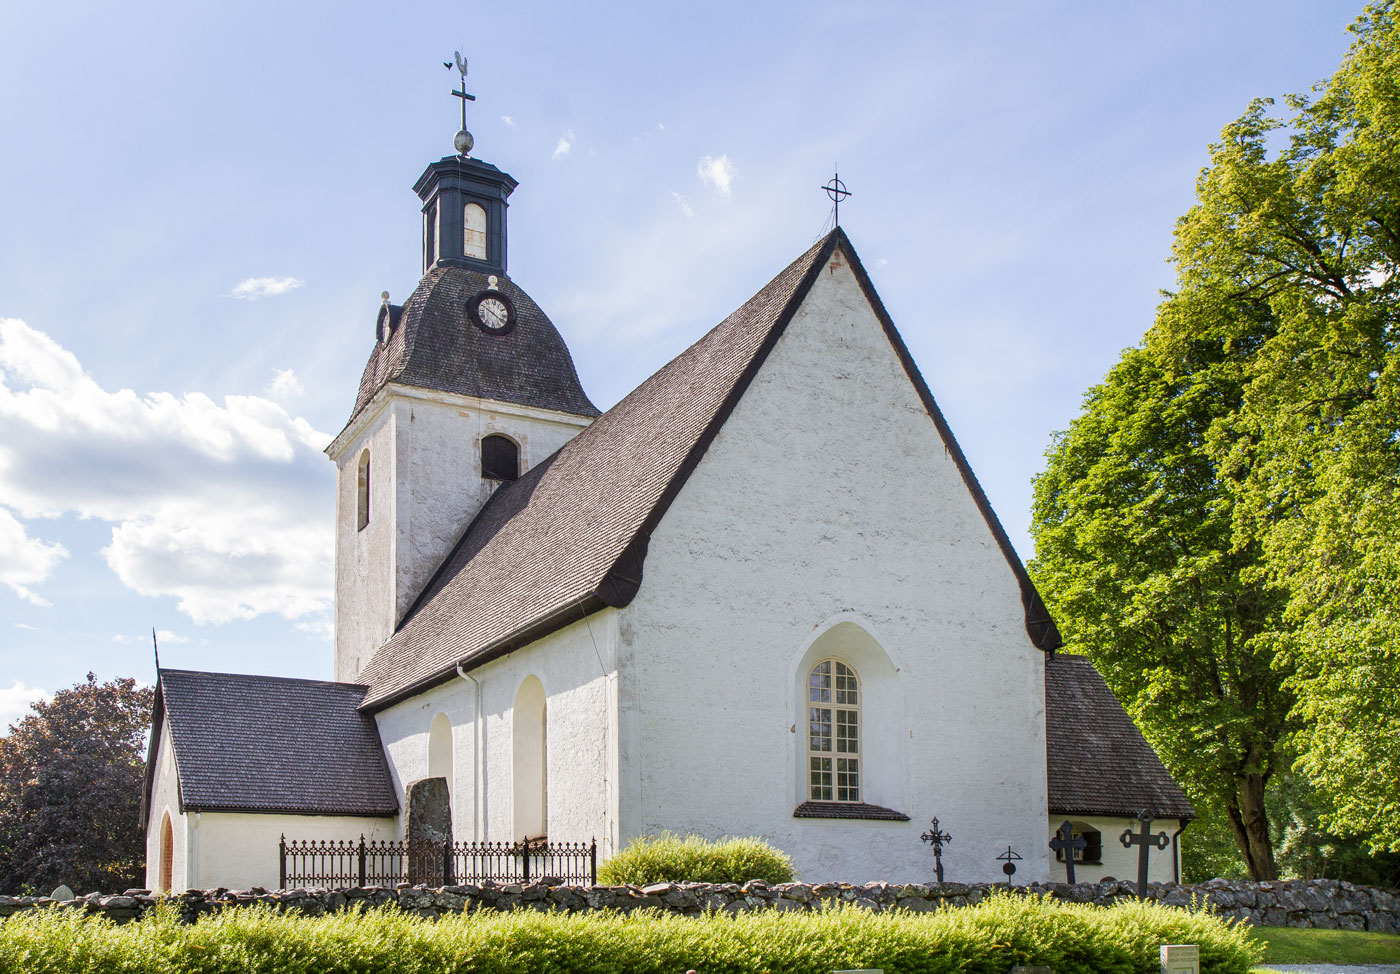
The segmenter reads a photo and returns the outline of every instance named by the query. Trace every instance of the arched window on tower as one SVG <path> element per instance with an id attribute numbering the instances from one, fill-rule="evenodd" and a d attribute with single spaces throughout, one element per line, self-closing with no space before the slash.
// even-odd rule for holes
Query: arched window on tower
<path id="1" fill-rule="evenodd" d="M 808 799 L 814 801 L 860 802 L 860 716 L 859 683 L 855 670 L 839 660 L 823 659 L 814 666 L 808 676 L 809 725 L 808 730 Z"/>
<path id="2" fill-rule="evenodd" d="M 491 434 L 481 439 L 481 477 L 501 481 L 513 481 L 519 477 L 519 449 L 517 444 L 508 437 L 500 434 Z"/>
<path id="3" fill-rule="evenodd" d="M 475 203 L 468 203 L 464 209 L 464 256 L 483 260 L 487 259 L 487 221 L 486 212 L 483 207 Z"/>
<path id="4" fill-rule="evenodd" d="M 361 454 L 358 462 L 357 485 L 357 530 L 362 530 L 369 524 L 370 504 L 370 451 L 366 448 Z"/>

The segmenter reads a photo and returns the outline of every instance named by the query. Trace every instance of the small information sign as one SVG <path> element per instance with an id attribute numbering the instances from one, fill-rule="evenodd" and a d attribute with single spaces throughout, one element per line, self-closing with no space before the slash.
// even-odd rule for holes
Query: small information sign
<path id="1" fill-rule="evenodd" d="M 1195 945 L 1162 945 L 1160 949 L 1160 965 L 1161 974 L 1199 974 L 1200 967 L 1199 960 L 1199 947 Z"/>

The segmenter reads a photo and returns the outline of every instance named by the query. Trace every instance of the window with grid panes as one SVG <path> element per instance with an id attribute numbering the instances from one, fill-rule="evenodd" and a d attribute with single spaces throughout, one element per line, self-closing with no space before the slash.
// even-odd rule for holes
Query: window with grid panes
<path id="1" fill-rule="evenodd" d="M 855 670 L 838 660 L 828 659 L 815 664 L 808 677 L 808 765 L 809 799 L 815 801 L 860 802 L 860 731 L 859 682 Z"/>

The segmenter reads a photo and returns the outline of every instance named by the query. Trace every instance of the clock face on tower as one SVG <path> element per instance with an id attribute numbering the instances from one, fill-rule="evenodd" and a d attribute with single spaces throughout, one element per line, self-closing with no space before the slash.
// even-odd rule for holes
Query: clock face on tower
<path id="1" fill-rule="evenodd" d="M 478 294 L 468 302 L 468 317 L 485 332 L 495 335 L 502 335 L 511 331 L 515 324 L 515 309 L 507 296 L 498 290 L 488 289 Z"/>

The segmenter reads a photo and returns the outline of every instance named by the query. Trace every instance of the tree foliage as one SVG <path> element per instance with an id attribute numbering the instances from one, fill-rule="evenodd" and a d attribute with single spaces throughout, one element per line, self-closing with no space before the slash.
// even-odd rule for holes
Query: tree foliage
<path id="1" fill-rule="evenodd" d="M 1051 445 L 1048 470 L 1037 480 L 1033 531 L 1038 545 L 1034 572 L 1075 648 L 1091 654 L 1194 798 L 1223 811 L 1253 875 L 1271 872 L 1263 787 L 1295 748 L 1326 828 L 1400 851 L 1400 344 L 1400 36 L 1394 0 L 1373 4 L 1351 28 L 1357 39 L 1336 74 L 1308 95 L 1289 96 L 1284 118 L 1263 98 L 1225 128 L 1197 182 L 1197 204 L 1179 221 L 1173 245 L 1179 288 L 1165 300 L 1149 333 L 1086 398 L 1084 414 Z"/>
<path id="2" fill-rule="evenodd" d="M 91 672 L 85 681 L 55 694 L 51 701 L 41 701 L 0 740 L 0 891 L 12 893 L 26 888 L 46 893 L 64 883 L 78 892 L 119 890 L 134 884 L 145 858 L 144 830 L 138 817 L 144 764 L 141 751 L 150 720 L 154 691 L 126 677 L 99 684 Z"/>

